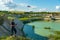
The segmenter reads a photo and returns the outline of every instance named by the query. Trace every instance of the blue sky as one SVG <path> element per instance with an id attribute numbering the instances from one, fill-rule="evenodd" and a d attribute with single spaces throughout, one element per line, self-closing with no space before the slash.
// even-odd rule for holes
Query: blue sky
<path id="1" fill-rule="evenodd" d="M 39 11 L 39 12 L 43 11 L 47 11 L 51 12 L 60 11 L 60 0 L 0 0 L 1 4 L 0 2 L 0 8 L 1 6 L 0 10 L 10 10 L 13 11 L 11 10 L 24 11 Z M 26 7 L 29 6 L 31 7 Z"/>

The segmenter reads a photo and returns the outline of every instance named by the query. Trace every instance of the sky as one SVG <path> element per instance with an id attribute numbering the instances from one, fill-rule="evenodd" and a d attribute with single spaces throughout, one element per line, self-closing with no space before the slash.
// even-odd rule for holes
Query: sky
<path id="1" fill-rule="evenodd" d="M 0 10 L 15 11 L 29 11 L 40 12 L 44 11 L 43 12 L 47 11 L 45 12 L 57 12 L 55 11 L 59 12 L 60 10 L 60 0 L 0 0 Z"/>

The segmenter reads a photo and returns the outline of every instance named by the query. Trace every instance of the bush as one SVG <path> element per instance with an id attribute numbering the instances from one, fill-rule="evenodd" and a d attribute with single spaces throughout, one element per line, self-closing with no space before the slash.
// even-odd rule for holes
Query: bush
<path id="1" fill-rule="evenodd" d="M 2 16 L 0 16 L 0 24 L 1 26 L 4 22 L 4 20 Z"/>
<path id="2" fill-rule="evenodd" d="M 50 34 L 49 36 L 50 40 L 60 40 L 60 31 L 54 31 L 53 33 L 55 34 Z"/>

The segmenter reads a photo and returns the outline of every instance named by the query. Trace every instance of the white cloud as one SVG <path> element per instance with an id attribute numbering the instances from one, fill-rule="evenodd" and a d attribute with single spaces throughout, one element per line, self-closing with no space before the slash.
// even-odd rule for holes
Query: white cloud
<path id="1" fill-rule="evenodd" d="M 27 7 L 28 4 L 24 3 L 19 3 L 21 4 L 17 4 L 24 7 Z"/>
<path id="2" fill-rule="evenodd" d="M 38 7 L 36 6 L 31 6 L 32 9 L 33 7 L 33 9 Z"/>
<path id="3" fill-rule="evenodd" d="M 27 7 L 31 9 L 36 8 L 38 7 L 36 6 L 25 3 L 20 3 L 19 5 L 23 7 Z M 31 7 L 28 7 L 29 6 Z"/>
<path id="4" fill-rule="evenodd" d="M 8 8 L 5 4 L 10 3 L 8 2 L 13 2 L 13 0 L 0 0 L 0 10 L 9 10 L 9 6 Z"/>
<path id="5" fill-rule="evenodd" d="M 16 3 L 12 0 L 0 0 L 0 10 L 17 10 L 28 11 L 28 10 L 17 9 L 19 8 L 17 7 L 22 7 L 27 9 L 32 10 L 38 7 L 36 6 L 25 3 Z M 26 7 L 29 6 L 31 7 Z"/>
<path id="6" fill-rule="evenodd" d="M 47 11 L 47 8 L 41 8 L 43 9 L 39 9 L 39 12 L 43 11 Z"/>
<path id="7" fill-rule="evenodd" d="M 12 2 L 14 1 L 12 0 L 0 0 L 5 3 Z"/>
<path id="8" fill-rule="evenodd" d="M 56 9 L 60 9 L 60 6 L 56 6 Z"/>
<path id="9" fill-rule="evenodd" d="M 3 0 L 0 0 L 0 9 L 2 10 L 7 9 L 4 4 L 5 3 L 1 1 Z"/>

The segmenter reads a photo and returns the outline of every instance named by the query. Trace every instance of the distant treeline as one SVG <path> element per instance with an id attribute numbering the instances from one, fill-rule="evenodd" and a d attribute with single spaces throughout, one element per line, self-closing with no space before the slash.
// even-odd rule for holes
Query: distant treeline
<path id="1" fill-rule="evenodd" d="M 13 14 L 60 14 L 60 12 L 35 12 L 31 11 L 29 12 L 17 11 L 0 11 L 0 15 L 2 13 Z"/>

